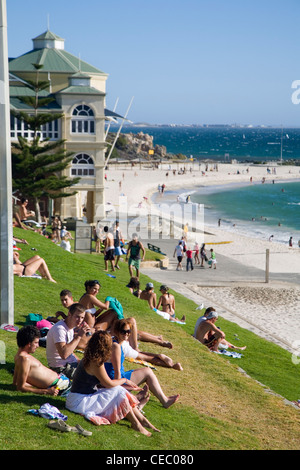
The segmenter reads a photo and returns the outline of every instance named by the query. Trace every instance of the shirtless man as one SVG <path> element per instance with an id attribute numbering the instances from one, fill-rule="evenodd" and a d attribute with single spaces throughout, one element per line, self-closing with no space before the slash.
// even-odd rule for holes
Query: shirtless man
<path id="1" fill-rule="evenodd" d="M 54 396 L 58 395 L 60 391 L 67 389 L 69 386 L 69 380 L 67 377 L 58 374 L 45 366 L 37 359 L 32 356 L 33 354 L 39 346 L 40 331 L 34 325 L 27 325 L 19 330 L 17 334 L 17 342 L 19 349 L 14 359 L 15 365 L 13 383 L 17 390 L 23 392 L 33 393 L 41 395 L 49 395 Z"/>
<path id="2" fill-rule="evenodd" d="M 168 292 L 169 288 L 165 285 L 161 285 L 160 287 L 160 291 L 162 295 L 160 296 L 159 301 L 157 305 L 157 311 L 160 307 L 162 307 L 162 311 L 168 314 L 169 314 L 169 320 L 173 321 L 177 321 L 184 322 L 186 318 L 184 314 L 181 320 L 180 320 L 175 317 L 175 299 L 173 295 Z"/>
<path id="3" fill-rule="evenodd" d="M 156 307 L 156 295 L 154 291 L 154 285 L 151 283 L 147 283 L 145 289 L 140 294 L 140 299 L 145 300 L 148 302 L 150 308 L 152 309 Z"/>
<path id="4" fill-rule="evenodd" d="M 19 208 L 19 214 L 21 221 L 22 222 L 26 221 L 28 217 L 33 216 L 36 214 L 32 211 L 28 211 L 27 208 L 28 203 L 28 199 L 24 198 L 22 198 L 21 201 L 21 205 Z"/>
<path id="5" fill-rule="evenodd" d="M 218 317 L 218 316 L 213 307 L 209 307 L 206 309 L 202 309 L 203 315 L 197 319 L 196 324 L 194 330 L 194 334 L 193 336 L 198 340 L 202 342 L 204 342 L 200 339 L 203 333 L 201 329 L 201 324 L 206 321 L 209 316 L 211 320 L 211 318 L 215 316 L 210 314 L 214 313 L 216 315 L 215 320 L 216 321 Z M 218 345 L 219 345 L 224 348 L 229 348 L 234 349 L 245 350 L 247 346 L 240 347 L 236 346 L 229 342 L 225 339 L 225 333 L 224 336 Z M 217 331 L 220 332 L 220 328 L 217 328 Z"/>
<path id="6" fill-rule="evenodd" d="M 105 267 L 105 271 L 108 271 L 108 261 L 110 261 L 111 265 L 112 271 L 115 271 L 114 256 L 115 251 L 114 240 L 113 234 L 109 232 L 109 230 L 108 226 L 105 226 L 104 229 L 105 235 L 106 233 L 106 237 L 104 240 L 104 255 Z"/>
<path id="7" fill-rule="evenodd" d="M 215 326 L 215 323 L 218 318 L 218 314 L 214 311 L 212 311 L 207 315 L 205 320 L 201 321 L 197 329 L 196 335 L 196 339 L 200 341 L 201 343 L 205 345 L 212 351 L 218 351 L 219 344 L 225 339 L 225 334 L 220 329 Z"/>

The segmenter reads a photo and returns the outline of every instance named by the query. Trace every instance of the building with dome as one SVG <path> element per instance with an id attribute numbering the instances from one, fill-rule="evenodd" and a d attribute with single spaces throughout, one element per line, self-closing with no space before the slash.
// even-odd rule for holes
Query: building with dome
<path id="1" fill-rule="evenodd" d="M 85 204 L 87 221 L 92 224 L 105 216 L 104 185 L 104 170 L 106 145 L 105 138 L 105 119 L 111 119 L 113 115 L 122 118 L 105 108 L 106 84 L 107 74 L 66 51 L 64 47 L 64 40 L 49 30 L 33 39 L 33 49 L 14 59 L 9 59 L 10 85 L 10 101 L 11 109 L 18 111 L 28 111 L 29 107 L 22 102 L 21 97 L 35 93 L 27 84 L 27 80 L 36 80 L 36 70 L 33 64 L 43 65 L 39 72 L 39 80 L 49 82 L 49 88 L 40 93 L 40 96 L 51 96 L 54 100 L 45 108 L 48 112 L 63 113 L 63 118 L 47 124 L 41 129 L 41 139 L 47 138 L 51 140 L 64 139 L 67 151 L 73 152 L 73 159 L 71 164 L 65 171 L 66 176 L 80 176 L 80 182 L 71 189 L 77 191 L 77 195 L 54 200 L 54 207 L 41 207 L 41 213 L 50 216 L 56 213 L 60 215 L 62 220 L 68 217 L 82 218 L 82 209 Z M 16 141 L 19 135 L 30 139 L 31 133 L 24 123 L 11 114 L 11 140 Z"/>

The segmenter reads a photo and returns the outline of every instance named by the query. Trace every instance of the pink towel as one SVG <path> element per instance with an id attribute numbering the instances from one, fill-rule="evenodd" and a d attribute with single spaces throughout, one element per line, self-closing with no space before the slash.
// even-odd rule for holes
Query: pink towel
<path id="1" fill-rule="evenodd" d="M 39 329 L 48 328 L 50 329 L 53 325 L 52 323 L 45 319 L 41 320 L 36 323 L 36 327 Z"/>

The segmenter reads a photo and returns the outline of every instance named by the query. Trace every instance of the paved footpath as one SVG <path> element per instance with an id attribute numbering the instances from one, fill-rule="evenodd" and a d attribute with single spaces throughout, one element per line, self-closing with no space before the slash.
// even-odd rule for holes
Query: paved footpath
<path id="1" fill-rule="evenodd" d="M 261 326 L 246 320 L 235 311 L 229 309 L 216 299 L 205 298 L 196 292 L 192 287 L 233 287 L 237 285 L 257 286 L 262 285 L 266 286 L 274 284 L 278 285 L 282 284 L 285 288 L 289 285 L 300 285 L 300 274 L 270 274 L 268 285 L 265 281 L 265 271 L 253 267 L 245 266 L 241 263 L 228 257 L 221 255 L 217 255 L 217 269 L 209 268 L 207 264 L 205 268 L 200 268 L 199 265 L 194 266 L 194 271 L 186 271 L 186 261 L 185 257 L 182 264 L 184 269 L 176 272 L 177 258 L 173 256 L 177 240 L 145 240 L 141 240 L 146 248 L 148 242 L 159 247 L 169 258 L 169 264 L 168 268 L 164 268 L 142 267 L 141 272 L 158 282 L 167 286 L 177 292 L 192 300 L 199 305 L 204 302 L 205 307 L 213 305 L 217 310 L 220 315 L 230 321 L 234 322 L 256 334 L 264 337 L 286 349 L 289 349 L 285 343 L 281 342 L 277 336 L 269 335 Z M 198 311 L 195 310 L 195 318 L 198 317 Z"/>

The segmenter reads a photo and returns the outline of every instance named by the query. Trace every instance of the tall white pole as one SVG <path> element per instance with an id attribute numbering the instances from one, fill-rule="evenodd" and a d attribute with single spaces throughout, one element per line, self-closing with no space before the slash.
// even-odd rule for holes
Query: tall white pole
<path id="1" fill-rule="evenodd" d="M 104 167 L 104 169 L 107 165 L 111 155 L 116 143 L 122 128 L 127 116 L 133 101 L 134 97 L 132 97 L 132 98 L 128 107 L 128 108 L 117 133 L 114 141 L 112 146 L 111 147 L 109 154 L 105 162 Z"/>
<path id="2" fill-rule="evenodd" d="M 11 165 L 10 130 L 10 114 L 9 91 L 8 53 L 7 40 L 7 27 L 6 0 L 1 0 L 0 13 L 0 169 L 0 267 L 0 276 L 1 298 L 0 305 L 1 323 L 14 324 L 14 300 L 13 277 L 13 254 L 12 239 L 13 235 L 12 226 L 12 188 Z"/>

